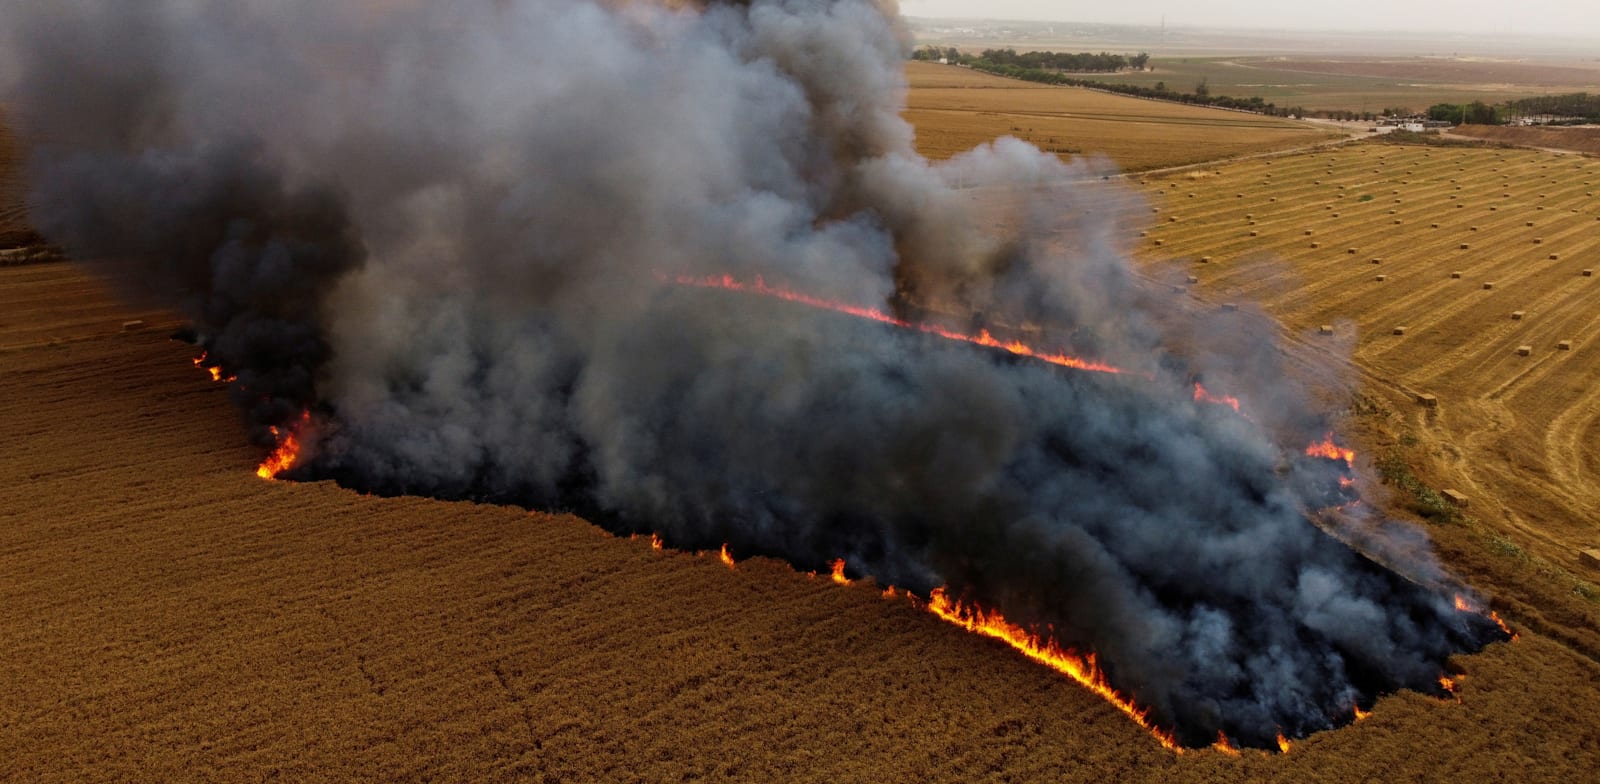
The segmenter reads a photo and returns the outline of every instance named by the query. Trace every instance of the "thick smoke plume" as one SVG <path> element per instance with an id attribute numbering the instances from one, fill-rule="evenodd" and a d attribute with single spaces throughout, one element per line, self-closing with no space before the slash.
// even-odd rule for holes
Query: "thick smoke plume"
<path id="1" fill-rule="evenodd" d="M 1450 597 L 1378 567 L 1309 523 L 1308 511 L 1350 500 L 1328 491 L 1339 466 L 1299 454 L 1327 428 L 1284 374 L 1261 316 L 1188 312 L 1168 288 L 1137 275 L 1122 244 L 1139 203 L 1094 161 L 1069 165 L 1009 138 L 937 165 L 918 156 L 902 119 L 904 41 L 892 8 L 866 0 L 767 0 L 701 7 L 567 0 L 468 2 L 4 1 L 0 54 L 8 116 L 31 145 L 32 216 L 39 230 L 81 259 L 117 259 L 130 290 L 182 308 L 261 438 L 313 412 L 296 478 L 332 478 L 361 489 L 575 509 L 616 530 L 660 532 L 670 544 L 777 555 L 809 569 L 843 556 L 852 571 L 924 592 L 940 584 L 1025 622 L 1051 623 L 1062 644 L 1096 652 L 1113 683 L 1190 745 L 1227 735 L 1257 747 L 1339 724 L 1379 692 L 1407 687 L 1433 692 L 1445 657 L 1491 638 L 1481 619 L 1453 610 Z M 671 284 L 681 277 L 724 276 L 1013 337 L 1120 365 L 1123 375 L 1084 374 L 775 299 Z M 1194 380 L 1244 398 L 1248 417 L 1194 398 Z M 1426 556 L 1402 560 L 1431 587 L 1446 578 Z"/>

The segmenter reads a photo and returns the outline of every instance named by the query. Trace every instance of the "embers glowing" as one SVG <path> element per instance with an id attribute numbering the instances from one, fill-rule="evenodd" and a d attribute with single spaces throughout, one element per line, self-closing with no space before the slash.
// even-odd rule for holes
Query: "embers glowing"
<path id="1" fill-rule="evenodd" d="M 196 368 L 206 370 L 209 374 L 213 382 L 224 383 L 231 383 L 237 380 L 237 376 L 224 376 L 222 369 L 219 365 L 207 365 L 208 353 L 202 351 L 201 355 L 193 359 L 192 362 Z"/>
<path id="2" fill-rule="evenodd" d="M 678 276 L 669 280 L 679 285 L 702 288 L 710 288 L 768 296 L 812 307 L 850 315 L 898 327 L 916 330 L 950 340 L 1005 350 L 1015 355 L 1036 359 L 1047 363 L 1079 370 L 1111 374 L 1123 374 L 1123 370 L 1111 365 L 1062 354 L 1038 350 L 1019 341 L 1003 341 L 994 337 L 986 330 L 979 331 L 976 335 L 963 333 L 932 324 L 908 322 L 876 309 L 854 306 L 831 301 L 768 284 L 758 276 L 753 283 L 742 282 L 729 275 L 700 277 Z"/>
<path id="3" fill-rule="evenodd" d="M 298 459 L 302 446 L 300 430 L 310 423 L 310 412 L 303 412 L 298 422 L 283 428 L 273 427 L 269 429 L 277 440 L 277 446 L 257 470 L 257 476 L 263 479 L 271 480 L 293 467 Z"/>

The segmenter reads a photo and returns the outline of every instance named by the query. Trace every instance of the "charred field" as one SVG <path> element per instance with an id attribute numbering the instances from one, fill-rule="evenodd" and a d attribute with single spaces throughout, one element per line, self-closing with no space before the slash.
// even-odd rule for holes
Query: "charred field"
<path id="1" fill-rule="evenodd" d="M 15 446 L 0 453 L 0 595 L 8 605 L 0 750 L 23 780 L 325 779 L 994 781 L 1105 774 L 1133 780 L 1493 779 L 1579 775 L 1595 762 L 1593 603 L 1561 558 L 1583 523 L 1538 540 L 1539 520 L 1581 510 L 1576 493 L 1543 507 L 1502 496 L 1524 472 L 1479 467 L 1501 456 L 1471 429 L 1457 376 L 1485 336 L 1463 342 L 1425 380 L 1445 404 L 1414 419 L 1398 408 L 1418 383 L 1353 342 L 1324 347 L 1305 337 L 1306 304 L 1315 286 L 1253 288 L 1259 253 L 1228 245 L 1222 212 L 1272 192 L 1259 211 L 1323 209 L 1321 182 L 1391 153 L 1367 146 L 1234 164 L 1327 172 L 1248 188 L 1228 167 L 1124 184 L 1106 170 L 1005 139 L 935 163 L 919 155 L 903 120 L 896 26 L 875 4 L 850 0 L 673 7 L 570 1 L 441 15 L 420 7 L 351 12 L 308 5 L 325 39 L 281 38 L 278 10 L 140 16 L 104 3 L 65 23 L 49 9 L 16 10 L 20 73 L 6 88 L 31 156 L 5 214 L 41 252 L 0 271 L 0 416 Z M 497 81 L 510 62 L 568 63 L 532 41 L 607 62 L 508 108 Z M 311 95 L 229 93 L 256 65 L 277 62 L 335 74 Z M 1593 425 L 1583 405 L 1550 423 L 1544 458 L 1580 482 L 1588 457 L 1549 440 Z M 446 102 L 477 122 L 433 126 L 391 112 L 416 100 Z M 1416 516 L 1441 480 L 1472 491 L 1473 512 Z M 1542 249 L 1554 264 L 1587 234 L 1561 222 Z M 1505 291 L 1549 277 L 1524 263 L 1500 280 Z M 1490 411 L 1526 373 L 1478 392 Z M 818 49 L 835 53 L 841 68 L 812 69 Z M 1579 301 L 1551 293 L 1531 313 Z M 215 59 L 245 46 L 259 61 Z"/>
<path id="2" fill-rule="evenodd" d="M 730 570 L 714 556 L 653 549 L 647 538 L 617 538 L 581 519 L 493 505 L 367 496 L 326 483 L 263 482 L 253 475 L 262 452 L 246 444 L 225 390 L 191 365 L 192 348 L 166 339 L 176 320 L 139 312 L 150 328 L 122 334 L 125 313 L 101 288 L 65 263 L 0 270 L 0 290 L 11 300 L 67 291 L 76 310 L 101 309 L 89 323 L 37 314 L 25 325 L 7 323 L 0 406 L 11 445 L 0 457 L 7 640 L 0 662 L 11 689 L 0 739 L 12 775 L 31 781 L 189 780 L 280 775 L 309 779 L 655 780 L 716 775 L 741 780 L 1002 781 L 1088 773 L 1151 781 L 1582 778 L 1595 762 L 1592 712 L 1600 702 L 1592 660 L 1510 616 L 1522 639 L 1450 660 L 1460 702 L 1406 690 L 1383 697 L 1354 725 L 1297 740 L 1289 754 L 1202 750 L 1174 756 L 1097 696 L 991 639 L 966 633 L 867 582 L 844 586 L 767 558 L 741 560 Z M 1499 588 L 1497 573 L 1465 560 L 1467 577 L 1488 592 Z"/>

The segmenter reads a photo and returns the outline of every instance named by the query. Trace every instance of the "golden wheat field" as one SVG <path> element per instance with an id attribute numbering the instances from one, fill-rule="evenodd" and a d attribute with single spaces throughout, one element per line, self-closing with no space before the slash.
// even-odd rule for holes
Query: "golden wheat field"
<path id="1" fill-rule="evenodd" d="M 1002 135 L 1011 135 L 1066 158 L 1084 155 L 1106 155 L 1123 171 L 1142 171 L 1268 151 L 1302 147 L 1337 138 L 1336 134 L 1293 121 L 1252 114 L 1134 98 L 1079 88 L 1055 87 L 999 77 L 954 66 L 911 62 L 906 71 L 911 88 L 905 118 L 916 127 L 918 152 L 940 160 Z"/>
<path id="2" fill-rule="evenodd" d="M 1460 702 L 1404 692 L 1380 698 L 1368 719 L 1296 742 L 1288 755 L 1200 750 L 1174 755 L 1100 699 L 994 641 L 967 633 L 869 584 L 842 585 L 759 558 L 727 567 L 714 555 L 655 550 L 647 540 L 616 539 L 576 517 L 465 503 L 367 497 L 329 485 L 261 481 L 225 389 L 191 365 L 193 347 L 168 340 L 172 315 L 120 304 L 81 267 L 57 262 L 0 269 L 0 753 L 0 781 L 700 781 L 803 782 L 1270 781 L 1295 782 L 1589 780 L 1600 766 L 1600 622 L 1573 548 L 1595 542 L 1600 278 L 1581 276 L 1597 254 L 1596 162 L 1531 152 L 1364 145 L 1234 163 L 1145 181 L 1151 220 L 1144 237 L 1128 237 L 1154 275 L 1194 275 L 1187 294 L 1208 303 L 1259 301 L 1292 334 L 1291 351 L 1353 358 L 1351 434 L 1368 457 L 1396 452 L 1428 483 L 1470 495 L 1466 516 L 1428 526 L 1448 563 L 1491 597 L 1522 637 L 1455 660 Z M 949 116 L 935 112 L 917 120 L 924 140 Z M 1411 400 L 1420 391 L 1439 397 L 1431 412 Z M 1217 148 L 1195 143 L 1183 155 L 1214 155 Z"/>

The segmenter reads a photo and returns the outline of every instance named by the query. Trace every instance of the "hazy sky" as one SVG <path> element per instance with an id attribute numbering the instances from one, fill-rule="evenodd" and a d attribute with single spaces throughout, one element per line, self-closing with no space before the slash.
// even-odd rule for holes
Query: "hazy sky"
<path id="1" fill-rule="evenodd" d="M 1307 29 L 1429 31 L 1484 33 L 1550 34 L 1600 39 L 1600 10 L 1592 0 L 1337 0 L 1330 2 L 1286 2 L 1282 0 L 1217 0 L 1209 3 L 1190 0 L 1117 0 L 1113 2 L 1061 2 L 1057 0 L 901 0 L 901 12 L 913 16 L 1076 21 L 1159 25 L 1164 14 L 1168 25 Z"/>

